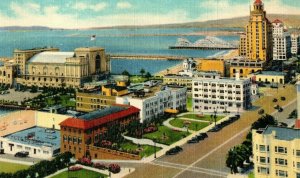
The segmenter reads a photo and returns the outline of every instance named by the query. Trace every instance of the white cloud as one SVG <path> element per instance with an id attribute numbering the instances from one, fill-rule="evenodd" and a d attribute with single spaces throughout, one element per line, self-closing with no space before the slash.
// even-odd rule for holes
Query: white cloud
<path id="1" fill-rule="evenodd" d="M 117 8 L 120 9 L 127 9 L 132 8 L 132 4 L 128 2 L 124 1 L 120 2 L 117 3 Z"/>
<path id="2" fill-rule="evenodd" d="M 171 12 L 163 15 L 154 13 L 137 13 L 100 15 L 96 16 L 92 18 L 82 18 L 79 13 L 67 14 L 62 14 L 58 6 L 48 6 L 41 9 L 40 12 L 35 12 L 27 8 L 24 8 L 24 4 L 20 4 L 13 2 L 11 5 L 11 9 L 14 11 L 15 15 L 14 17 L 8 16 L 0 13 L 1 26 L 46 26 L 56 28 L 78 28 L 101 27 L 121 25 L 150 25 L 155 24 L 178 23 L 189 21 L 186 11 L 178 10 L 174 10 Z"/>
<path id="3" fill-rule="evenodd" d="M 77 2 L 77 4 L 76 2 L 72 8 L 76 10 L 92 10 L 97 12 L 100 11 L 104 10 L 108 5 L 107 3 L 103 2 L 98 3 L 96 4 L 92 4 L 81 2 Z"/>
<path id="4" fill-rule="evenodd" d="M 197 18 L 197 20 L 202 21 L 233 18 L 234 17 L 249 16 L 250 6 L 253 7 L 253 2 L 252 0 L 248 1 L 248 4 L 233 3 L 228 0 L 208 0 L 200 3 L 200 8 L 199 8 L 202 12 L 205 11 L 205 13 Z M 287 5 L 284 1 L 285 0 L 264 0 L 264 5 L 267 12 L 267 14 L 300 14 L 299 8 Z"/>

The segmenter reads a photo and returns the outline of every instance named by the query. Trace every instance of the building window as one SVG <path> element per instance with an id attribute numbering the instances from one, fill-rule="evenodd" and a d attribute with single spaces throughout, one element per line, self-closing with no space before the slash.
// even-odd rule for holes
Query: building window
<path id="1" fill-rule="evenodd" d="M 81 137 L 78 137 L 78 144 L 81 144 L 82 142 L 82 141 Z"/>
<path id="2" fill-rule="evenodd" d="M 67 140 L 67 136 L 65 134 L 63 137 L 64 142 L 68 141 Z"/>
<path id="3" fill-rule="evenodd" d="M 70 136 L 68 136 L 68 142 L 71 142 L 72 141 L 72 137 Z"/>
<path id="4" fill-rule="evenodd" d="M 288 177 L 288 175 L 287 171 L 280 170 L 276 170 L 276 176 L 283 177 Z"/>
<path id="5" fill-rule="evenodd" d="M 285 153 L 286 155 L 287 151 L 287 148 L 285 147 L 279 147 L 275 146 L 275 152 L 278 153 Z"/>
<path id="6" fill-rule="evenodd" d="M 258 167 L 258 173 L 265 174 L 269 174 L 269 168 L 262 167 Z"/>
<path id="7" fill-rule="evenodd" d="M 279 165 L 287 165 L 287 160 L 286 159 L 276 158 L 275 159 L 275 163 Z"/>
<path id="8" fill-rule="evenodd" d="M 296 156 L 299 157 L 300 157 L 300 150 L 296 150 Z"/>
<path id="9" fill-rule="evenodd" d="M 77 137 L 73 137 L 73 142 L 74 144 L 77 143 Z"/>
<path id="10" fill-rule="evenodd" d="M 262 152 L 266 152 L 266 146 L 264 145 L 259 145 L 259 151 Z"/>

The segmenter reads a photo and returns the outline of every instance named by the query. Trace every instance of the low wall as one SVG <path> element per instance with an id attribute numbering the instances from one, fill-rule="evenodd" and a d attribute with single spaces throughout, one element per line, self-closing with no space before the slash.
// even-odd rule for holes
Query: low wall
<path id="1" fill-rule="evenodd" d="M 90 152 L 92 159 L 107 159 L 120 160 L 141 160 L 141 157 L 138 155 L 128 153 L 115 150 L 108 149 L 104 148 L 96 147 L 91 147 Z M 97 154 L 97 158 L 95 156 L 95 154 Z"/>

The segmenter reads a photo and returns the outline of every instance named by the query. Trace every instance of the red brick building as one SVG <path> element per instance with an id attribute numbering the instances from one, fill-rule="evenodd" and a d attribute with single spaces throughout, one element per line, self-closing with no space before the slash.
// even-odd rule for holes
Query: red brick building
<path id="1" fill-rule="evenodd" d="M 61 152 L 65 152 L 69 151 L 74 154 L 76 158 L 89 157 L 93 159 L 100 159 L 107 158 L 107 151 L 103 154 L 103 149 L 98 146 L 104 137 L 107 132 L 109 127 L 111 127 L 116 124 L 120 126 L 120 131 L 124 130 L 126 126 L 132 121 L 139 120 L 139 112 L 140 110 L 132 106 L 116 105 L 105 109 L 96 111 L 77 117 L 69 118 L 64 121 L 60 123 L 61 129 Z M 129 157 L 125 155 L 125 157 Z"/>

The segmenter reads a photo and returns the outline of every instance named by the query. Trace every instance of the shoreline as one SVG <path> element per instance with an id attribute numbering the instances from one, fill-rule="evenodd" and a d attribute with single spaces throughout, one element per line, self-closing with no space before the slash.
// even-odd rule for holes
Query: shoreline
<path id="1" fill-rule="evenodd" d="M 197 62 L 198 64 L 199 59 L 213 59 L 213 58 L 226 60 L 232 59 L 234 57 L 238 56 L 238 50 L 230 50 L 225 53 L 218 55 L 218 53 L 214 54 L 216 55 L 209 56 L 205 58 L 193 58 L 198 61 Z M 156 76 L 162 77 L 167 74 L 178 74 L 179 71 L 183 70 L 183 68 L 182 63 L 171 67 L 158 72 L 153 75 Z"/>

